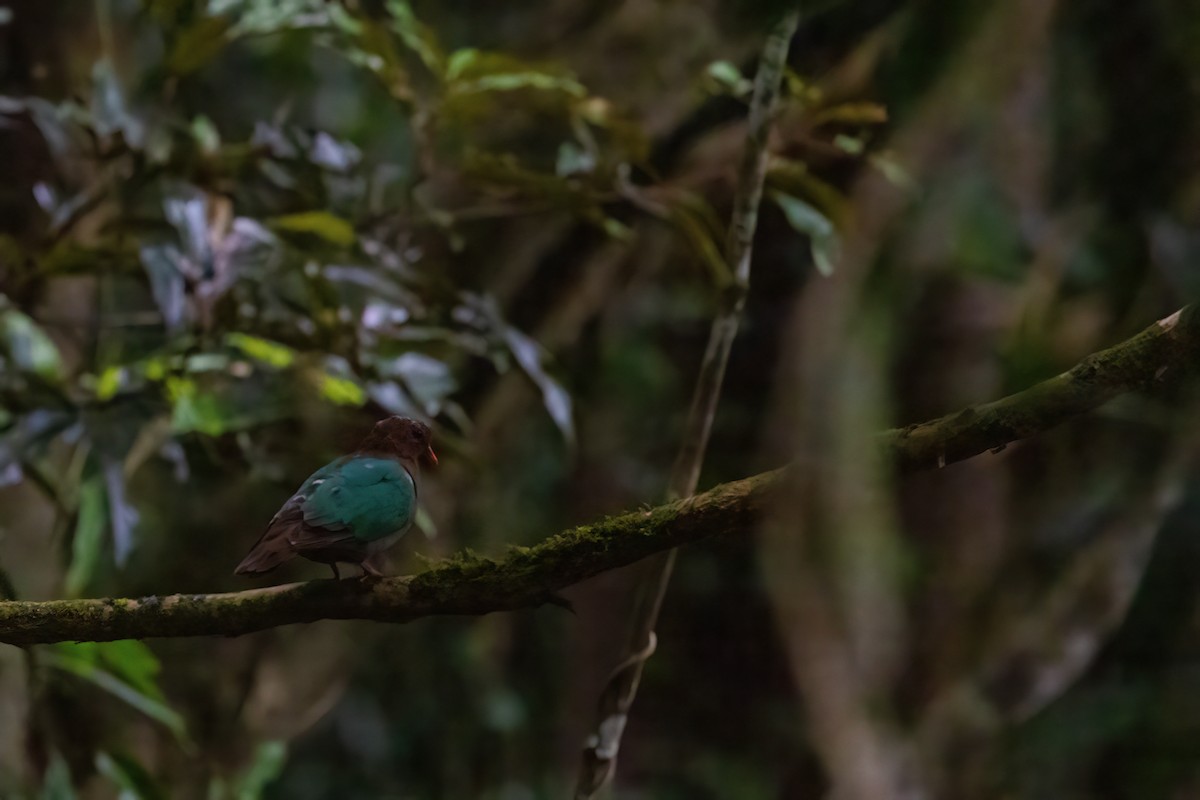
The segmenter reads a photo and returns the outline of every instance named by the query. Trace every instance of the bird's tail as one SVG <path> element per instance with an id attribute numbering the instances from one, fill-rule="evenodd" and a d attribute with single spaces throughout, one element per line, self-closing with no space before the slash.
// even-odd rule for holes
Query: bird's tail
<path id="1" fill-rule="evenodd" d="M 235 569 L 235 574 L 256 574 L 263 573 L 273 570 L 294 555 L 285 537 L 270 537 L 264 536 L 251 550 Z"/>

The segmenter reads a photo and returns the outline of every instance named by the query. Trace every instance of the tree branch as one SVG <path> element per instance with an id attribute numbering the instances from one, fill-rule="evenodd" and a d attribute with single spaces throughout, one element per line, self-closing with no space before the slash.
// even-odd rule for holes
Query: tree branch
<path id="1" fill-rule="evenodd" d="M 769 503 L 771 490 L 782 482 L 783 469 L 720 485 L 696 497 L 614 517 L 557 534 L 533 547 L 512 549 L 504 559 L 492 560 L 468 554 L 436 564 L 420 574 L 371 582 L 322 580 L 232 593 L 154 596 L 137 599 L 98 599 L 0 602 L 0 643 L 20 645 L 66 641 L 107 641 L 116 639 L 241 634 L 289 624 L 328 619 L 361 619 L 399 623 L 433 615 L 474 615 L 532 607 L 557 600 L 555 593 L 580 581 L 674 548 L 710 537 L 748 534 Z M 1200 353 L 1200 325 L 1194 305 L 1155 323 L 1128 341 L 1090 356 L 1070 370 L 1016 394 L 925 423 L 883 433 L 882 442 L 902 473 L 953 463 L 1040 433 L 1128 392 L 1155 388 L 1170 375 L 1194 373 Z"/>
<path id="2" fill-rule="evenodd" d="M 504 559 L 494 560 L 467 553 L 435 564 L 417 575 L 376 580 L 319 580 L 223 594 L 181 594 L 130 599 L 97 599 L 0 602 L 0 642 L 21 645 L 67 641 L 107 641 L 128 638 L 237 635 L 284 625 L 327 619 L 361 619 L 398 623 L 435 615 L 475 615 L 537 606 L 555 601 L 558 590 L 664 550 L 708 537 L 750 531 L 771 486 L 776 484 L 780 470 L 721 485 L 697 497 L 607 519 L 560 533 L 530 548 L 513 547 Z"/>
<path id="3" fill-rule="evenodd" d="M 1040 433 L 1096 408 L 1122 393 L 1138 390 L 1154 391 L 1156 387 L 1196 368 L 1200 354 L 1200 336 L 1196 305 L 1190 305 L 1154 323 L 1132 338 L 1089 356 L 1071 369 L 1023 391 L 983 405 L 970 407 L 938 419 L 883 433 L 883 444 L 902 472 L 941 467 Z"/>

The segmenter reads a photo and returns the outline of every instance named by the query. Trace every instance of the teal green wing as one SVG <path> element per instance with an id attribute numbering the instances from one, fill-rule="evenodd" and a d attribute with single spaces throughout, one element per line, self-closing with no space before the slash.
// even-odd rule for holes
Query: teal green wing
<path id="1" fill-rule="evenodd" d="M 316 473 L 306 483 L 302 508 L 304 523 L 331 532 L 342 532 L 360 542 L 372 542 L 407 529 L 415 518 L 417 498 L 414 481 L 402 464 L 392 459 L 354 457 L 332 464 Z"/>
<path id="2" fill-rule="evenodd" d="M 310 495 L 314 485 L 319 485 L 326 480 L 337 473 L 339 469 L 352 458 L 347 456 L 336 459 L 325 465 L 310 475 L 299 488 L 294 496 L 304 498 Z"/>

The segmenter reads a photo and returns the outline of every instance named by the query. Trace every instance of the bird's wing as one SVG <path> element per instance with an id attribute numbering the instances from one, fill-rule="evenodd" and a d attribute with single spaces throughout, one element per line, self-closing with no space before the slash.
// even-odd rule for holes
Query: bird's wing
<path id="1" fill-rule="evenodd" d="M 412 477 L 399 461 L 383 458 L 355 457 L 344 462 L 328 476 L 314 481 L 301 505 L 302 516 L 306 528 L 315 528 L 327 533 L 321 538 L 351 538 L 360 542 L 371 542 L 405 530 L 412 523 L 416 509 L 416 488 Z"/>
<path id="2" fill-rule="evenodd" d="M 412 524 L 416 510 L 416 485 L 411 475 L 399 461 L 355 456 L 335 460 L 311 475 L 283 505 L 268 525 L 265 532 L 235 571 L 239 573 L 267 572 L 296 554 L 311 553 L 337 554 L 349 561 L 366 555 L 365 545 L 406 530 Z"/>
<path id="3" fill-rule="evenodd" d="M 281 507 L 268 524 L 263 534 L 235 570 L 237 574 L 265 572 L 275 568 L 301 550 L 320 549 L 352 539 L 348 532 L 327 530 L 307 524 L 303 512 L 304 504 L 314 489 L 336 474 L 347 459 L 343 458 L 330 463 L 313 473 Z"/>

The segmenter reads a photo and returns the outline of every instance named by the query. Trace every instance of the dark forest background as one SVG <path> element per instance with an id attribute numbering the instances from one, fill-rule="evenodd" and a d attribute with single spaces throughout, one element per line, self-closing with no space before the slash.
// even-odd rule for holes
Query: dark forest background
<path id="1" fill-rule="evenodd" d="M 424 478 L 421 523 L 391 555 L 394 575 L 465 548 L 498 555 L 574 524 L 661 501 L 727 268 L 721 258 L 757 54 L 786 3 L 531 0 L 515 3 L 288 0 L 76 0 L 0 4 L 0 589 L 22 599 L 224 591 L 329 574 L 306 561 L 252 584 L 231 571 L 293 487 L 390 412 L 432 420 L 442 468 Z M 821 489 L 775 523 L 790 534 L 715 541 L 683 550 L 624 742 L 614 798 L 861 798 L 872 785 L 895 797 L 1200 798 L 1200 508 L 1194 404 L 1131 395 L 1033 440 L 938 471 L 896 479 L 864 452 L 872 434 L 1022 390 L 1171 313 L 1200 291 L 1200 5 L 1182 0 L 847 0 L 804 7 L 775 124 L 748 299 L 701 480 L 702 489 L 798 459 L 821 477 Z M 555 798 L 567 796 L 603 681 L 623 652 L 636 568 L 570 588 L 574 616 L 557 608 L 405 625 L 331 621 L 235 637 L 0 648 L 0 796 L 19 798 Z"/>

